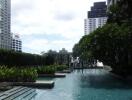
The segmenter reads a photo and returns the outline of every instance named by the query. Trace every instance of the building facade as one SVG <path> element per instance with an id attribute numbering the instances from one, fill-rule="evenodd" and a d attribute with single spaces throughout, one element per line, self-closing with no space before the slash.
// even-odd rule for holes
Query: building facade
<path id="1" fill-rule="evenodd" d="M 106 15 L 107 7 L 106 2 L 97 2 L 93 4 L 95 5 L 91 7 L 91 11 L 88 11 L 88 15 L 87 19 L 84 20 L 84 34 L 86 35 L 92 32 L 98 28 L 98 27 L 102 27 L 107 21 L 107 13 Z"/>
<path id="2" fill-rule="evenodd" d="M 12 43 L 12 50 L 20 52 L 22 52 L 22 42 L 19 35 L 17 34 L 13 34 Z"/>
<path id="3" fill-rule="evenodd" d="M 89 18 L 84 20 L 84 31 L 85 35 L 86 35 L 92 32 L 98 28 L 103 26 L 107 21 L 107 17 L 101 17 L 99 18 Z"/>
<path id="4" fill-rule="evenodd" d="M 0 48 L 10 50 L 11 48 L 12 39 L 10 30 L 11 18 L 10 19 L 11 13 L 11 1 L 9 0 L 0 0 Z"/>

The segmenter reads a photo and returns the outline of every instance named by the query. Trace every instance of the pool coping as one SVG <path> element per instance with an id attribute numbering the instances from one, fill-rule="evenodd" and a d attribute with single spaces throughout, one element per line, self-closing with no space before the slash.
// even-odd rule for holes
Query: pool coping
<path id="1" fill-rule="evenodd" d="M 56 73 L 54 74 L 38 74 L 38 77 L 45 77 L 58 78 L 62 78 L 66 77 L 66 74 L 62 73 Z"/>
<path id="2" fill-rule="evenodd" d="M 104 68 L 104 70 L 110 74 L 112 76 L 121 80 L 126 81 L 132 81 L 132 79 L 128 79 L 126 76 L 126 78 L 120 75 L 113 72 L 112 73 L 112 68 L 110 71 L 109 68 L 107 69 Z M 106 65 L 105 67 L 107 67 Z M 108 67 L 109 67 L 109 66 L 108 65 Z"/>
<path id="3" fill-rule="evenodd" d="M 103 69 L 103 67 L 76 67 L 73 69 Z"/>
<path id="4" fill-rule="evenodd" d="M 65 70 L 61 71 L 57 71 L 57 73 L 71 73 L 73 71 L 69 70 Z"/>
<path id="5" fill-rule="evenodd" d="M 23 86 L 35 88 L 41 88 L 48 89 L 52 89 L 54 86 L 55 82 L 53 81 L 43 81 L 39 82 L 35 81 L 37 82 L 3 82 L 9 85 L 10 86 Z"/>

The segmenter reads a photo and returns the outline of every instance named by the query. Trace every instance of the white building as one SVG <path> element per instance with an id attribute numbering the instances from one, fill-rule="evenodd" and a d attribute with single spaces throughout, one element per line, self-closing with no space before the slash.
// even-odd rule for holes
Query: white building
<path id="1" fill-rule="evenodd" d="M 106 13 L 107 9 L 106 2 L 97 2 L 93 4 L 95 5 L 91 7 L 91 11 L 88 11 L 88 18 L 84 20 L 84 34 L 86 35 L 92 32 L 98 28 L 103 26 L 107 21 L 107 14 Z"/>
<path id="2" fill-rule="evenodd" d="M 12 43 L 12 50 L 20 52 L 22 52 L 22 42 L 19 35 L 17 34 L 13 34 Z"/>
<path id="3" fill-rule="evenodd" d="M 104 26 L 102 25 L 106 24 L 107 20 L 107 17 L 101 17 L 97 18 L 91 18 L 85 19 L 84 24 L 85 28 L 84 26 L 84 31 L 85 35 L 86 35 L 92 32 L 98 28 Z"/>

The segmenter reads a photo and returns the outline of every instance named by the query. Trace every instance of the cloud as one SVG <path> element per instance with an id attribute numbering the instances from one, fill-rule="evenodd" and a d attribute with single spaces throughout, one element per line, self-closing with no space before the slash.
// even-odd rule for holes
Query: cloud
<path id="1" fill-rule="evenodd" d="M 57 12 L 54 17 L 56 19 L 54 20 L 66 21 L 70 21 L 74 19 L 75 19 L 75 15 L 71 12 L 64 12 L 66 13 Z"/>
<path id="2" fill-rule="evenodd" d="M 40 51 L 46 51 L 50 49 L 58 50 L 62 48 L 66 48 L 67 50 L 71 51 L 74 44 L 79 41 L 79 40 L 84 34 L 84 20 L 87 16 L 87 12 L 93 4 L 93 0 L 12 0 L 12 17 L 11 15 L 12 21 L 12 26 L 11 28 L 13 33 L 18 33 L 21 35 L 23 43 L 23 51 L 26 52 L 31 52 L 40 53 Z M 95 0 L 95 2 L 97 1 L 101 1 L 99 0 Z"/>
<path id="3" fill-rule="evenodd" d="M 39 53 L 39 54 L 43 51 L 47 51 L 51 49 L 51 47 L 53 51 L 54 50 L 58 51 L 63 48 L 66 48 L 71 51 L 72 48 L 70 47 L 74 44 L 69 40 L 70 41 L 66 40 L 68 41 L 62 40 L 58 40 L 50 41 L 45 39 L 41 39 L 37 40 L 39 39 L 35 39 L 33 40 L 27 40 L 28 44 L 24 44 L 23 46 L 27 49 L 32 50 L 29 52 L 34 53 Z M 31 52 L 32 51 L 34 52 Z"/>

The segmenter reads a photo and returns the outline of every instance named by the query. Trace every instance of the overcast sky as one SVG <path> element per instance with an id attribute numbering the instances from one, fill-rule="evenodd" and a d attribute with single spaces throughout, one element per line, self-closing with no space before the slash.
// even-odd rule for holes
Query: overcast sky
<path id="1" fill-rule="evenodd" d="M 22 43 L 23 51 L 26 52 L 35 53 L 39 54 L 42 51 L 46 51 L 50 49 L 58 51 L 63 48 L 65 48 L 69 51 L 72 51 L 73 45 L 78 42 L 80 38 L 84 35 L 84 20 L 87 16 L 87 12 L 93 4 L 93 2 L 102 1 L 106 1 L 104 0 L 11 0 L 12 2 L 12 14 L 11 21 L 12 19 L 12 24 L 11 28 L 13 33 L 19 33 L 22 39 L 23 45 Z"/>

